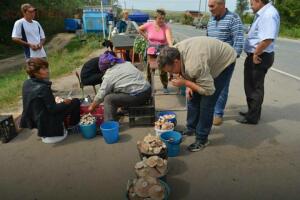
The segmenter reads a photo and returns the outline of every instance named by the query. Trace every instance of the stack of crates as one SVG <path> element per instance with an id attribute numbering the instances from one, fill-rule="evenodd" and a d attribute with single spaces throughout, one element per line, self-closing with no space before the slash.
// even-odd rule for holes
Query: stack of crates
<path id="1" fill-rule="evenodd" d="M 155 120 L 155 101 L 153 96 L 151 96 L 151 97 L 144 105 L 136 106 L 129 107 L 128 109 L 129 125 L 130 127 L 135 126 L 152 125 L 153 127 Z"/>
<path id="2" fill-rule="evenodd" d="M 12 139 L 17 135 L 17 133 L 14 121 L 12 115 L 0 115 L 0 136 L 2 143 L 6 143 L 10 141 Z"/>

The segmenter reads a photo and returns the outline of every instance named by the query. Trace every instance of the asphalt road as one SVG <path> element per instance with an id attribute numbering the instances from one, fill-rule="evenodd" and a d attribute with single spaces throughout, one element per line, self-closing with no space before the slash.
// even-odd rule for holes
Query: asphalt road
<path id="1" fill-rule="evenodd" d="M 275 48 L 275 61 L 273 65 L 272 69 L 279 73 L 282 73 L 293 78 L 299 79 L 300 81 L 300 70 L 299 66 L 300 60 L 300 41 L 281 38 L 280 38 L 276 41 Z M 196 27 L 188 26 L 184 25 L 172 24 L 172 29 L 174 36 L 174 38 L 178 41 L 191 37 L 198 36 L 202 36 L 206 35 L 206 30 L 201 30 L 194 28 Z M 241 57 L 245 59 L 245 55 Z"/>

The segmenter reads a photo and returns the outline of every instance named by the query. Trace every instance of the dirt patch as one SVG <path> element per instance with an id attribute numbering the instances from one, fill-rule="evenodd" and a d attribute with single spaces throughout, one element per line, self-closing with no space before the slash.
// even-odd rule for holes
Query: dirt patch
<path id="1" fill-rule="evenodd" d="M 45 45 L 45 49 L 48 55 L 51 52 L 59 50 L 65 47 L 75 35 L 76 34 L 70 33 L 59 33 L 49 42 Z M 8 58 L 0 60 L 0 73 L 6 72 L 12 70 L 19 68 L 25 65 L 25 63 L 24 54 L 21 54 Z"/>

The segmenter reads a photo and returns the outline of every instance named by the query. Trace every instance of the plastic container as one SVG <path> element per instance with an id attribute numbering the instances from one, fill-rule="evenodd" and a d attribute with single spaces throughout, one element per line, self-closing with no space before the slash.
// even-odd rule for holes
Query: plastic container
<path id="1" fill-rule="evenodd" d="M 103 122 L 104 120 L 104 107 L 101 103 L 100 106 L 99 104 L 91 114 L 96 118 L 96 124 L 98 128 Z M 88 111 L 89 104 L 81 104 L 80 107 L 80 114 L 81 116 L 85 114 L 86 114 L 90 113 Z"/>
<path id="2" fill-rule="evenodd" d="M 79 29 L 80 29 L 80 19 L 79 19 L 68 18 L 64 19 L 64 27 L 66 31 L 74 32 Z"/>
<path id="3" fill-rule="evenodd" d="M 103 15 L 100 9 L 84 9 L 83 12 L 83 29 L 85 33 L 93 32 L 95 33 L 99 33 L 103 31 L 103 27 L 106 33 L 108 33 L 108 14 L 104 12 Z M 104 18 L 102 22 L 102 17 Z M 104 20 L 104 24 L 103 26 L 103 22 Z"/>
<path id="4" fill-rule="evenodd" d="M 107 144 L 111 144 L 116 143 L 119 139 L 119 123 L 115 121 L 107 121 L 101 124 L 100 128 L 105 141 Z"/>
<path id="5" fill-rule="evenodd" d="M 158 129 L 155 128 L 156 136 L 160 137 L 161 134 L 167 132 L 173 131 L 174 129 L 174 128 L 166 130 L 162 130 Z"/>
<path id="6" fill-rule="evenodd" d="M 160 138 L 166 145 L 168 149 L 168 156 L 171 157 L 175 157 L 179 155 L 180 151 L 180 144 L 182 140 L 182 136 L 179 132 L 173 131 L 168 131 L 170 132 L 165 132 L 161 134 Z"/>
<path id="7" fill-rule="evenodd" d="M 186 86 L 182 86 L 178 89 L 180 89 L 180 95 L 185 96 L 186 96 Z"/>
<path id="8" fill-rule="evenodd" d="M 96 126 L 96 122 L 92 123 L 94 124 L 86 125 L 81 124 L 79 125 L 80 127 L 80 131 L 83 137 L 87 139 L 90 139 L 95 137 L 96 135 L 96 131 L 97 127 Z"/>
<path id="9" fill-rule="evenodd" d="M 170 111 L 162 111 L 158 113 L 158 117 L 157 118 L 161 117 L 160 116 L 169 115 L 173 115 L 176 117 L 169 119 L 166 120 L 174 124 L 175 127 L 177 123 L 176 114 L 177 113 Z"/>

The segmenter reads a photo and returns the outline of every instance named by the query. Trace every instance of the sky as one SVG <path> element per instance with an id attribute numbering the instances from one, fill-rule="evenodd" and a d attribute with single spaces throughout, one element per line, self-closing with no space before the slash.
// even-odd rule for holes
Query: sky
<path id="1" fill-rule="evenodd" d="M 132 8 L 137 9 L 150 10 L 154 10 L 158 8 L 163 8 L 166 10 L 178 11 L 193 10 L 199 10 L 199 2 L 201 1 L 201 11 L 205 11 L 205 6 L 207 11 L 208 13 L 208 9 L 207 5 L 205 5 L 207 0 L 119 0 L 119 4 L 124 8 L 126 4 L 126 9 L 130 9 Z M 236 0 L 226 0 L 226 5 L 229 10 L 234 11 L 236 6 Z"/>

